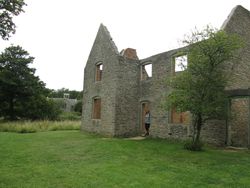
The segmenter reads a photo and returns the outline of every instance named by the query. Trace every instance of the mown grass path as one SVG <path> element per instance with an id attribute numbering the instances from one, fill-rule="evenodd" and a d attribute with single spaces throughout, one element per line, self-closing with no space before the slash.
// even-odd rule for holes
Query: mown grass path
<path id="1" fill-rule="evenodd" d="M 112 138 L 105 138 L 75 131 L 56 131 L 54 132 L 42 132 L 26 134 L 8 133 L 0 133 L 0 187 L 3 188 L 56 188 L 107 187 L 136 187 L 229 187 L 250 187 L 250 155 L 249 151 L 229 151 L 206 148 L 204 152 L 191 152 L 183 149 L 182 144 L 158 139 L 133 140 Z"/>

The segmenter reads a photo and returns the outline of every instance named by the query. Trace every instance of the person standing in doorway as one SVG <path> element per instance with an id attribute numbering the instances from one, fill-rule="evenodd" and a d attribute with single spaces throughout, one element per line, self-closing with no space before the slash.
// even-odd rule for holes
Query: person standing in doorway
<path id="1" fill-rule="evenodd" d="M 145 116 L 144 123 L 145 121 L 145 127 L 146 131 L 145 136 L 148 136 L 149 135 L 149 131 L 151 120 L 150 111 L 148 111 L 150 110 L 146 111 Z"/>

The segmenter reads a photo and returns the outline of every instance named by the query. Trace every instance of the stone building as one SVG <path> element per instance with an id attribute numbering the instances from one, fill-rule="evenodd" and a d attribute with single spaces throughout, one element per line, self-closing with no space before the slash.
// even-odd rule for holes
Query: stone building
<path id="1" fill-rule="evenodd" d="M 52 100 L 56 102 L 59 106 L 62 111 L 67 112 L 73 112 L 74 110 L 74 108 L 77 103 L 77 99 L 70 99 L 69 95 L 70 97 L 70 94 L 68 93 L 64 93 L 63 98 L 52 98 Z"/>
<path id="2" fill-rule="evenodd" d="M 184 113 L 176 113 L 174 110 L 166 111 L 161 108 L 161 102 L 166 94 L 169 90 L 165 83 L 166 79 L 172 76 L 175 71 L 180 71 L 177 66 L 179 62 L 179 53 L 181 49 L 177 49 L 154 55 L 145 59 L 139 59 L 134 49 L 128 48 L 119 53 L 108 31 L 105 26 L 101 24 L 88 59 L 84 72 L 83 116 L 82 117 L 82 130 L 98 133 L 109 136 L 118 136 L 125 137 L 139 135 L 144 132 L 144 115 L 146 110 L 150 110 L 152 117 L 150 133 L 152 137 L 183 139 L 187 139 L 190 135 L 191 128 L 188 114 Z M 228 112 L 230 116 L 227 120 L 223 121 L 214 120 L 207 123 L 204 127 L 202 133 L 202 137 L 206 142 L 222 145 L 229 145 L 247 147 L 250 145 L 250 61 L 250 12 L 241 6 L 237 6 L 232 11 L 224 23 L 222 29 L 230 33 L 238 33 L 244 40 L 247 44 L 240 52 L 240 57 L 232 75 L 232 81 L 227 89 L 229 95 Z M 185 62 L 185 56 L 182 56 L 182 60 Z"/>

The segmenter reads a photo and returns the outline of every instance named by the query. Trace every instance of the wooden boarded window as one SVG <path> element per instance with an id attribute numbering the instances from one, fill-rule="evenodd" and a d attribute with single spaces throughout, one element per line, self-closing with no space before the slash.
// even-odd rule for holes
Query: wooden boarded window
<path id="1" fill-rule="evenodd" d="M 93 111 L 92 118 L 95 119 L 101 119 L 101 99 L 99 98 L 94 98 L 93 103 Z"/>
<path id="2" fill-rule="evenodd" d="M 103 65 L 104 64 L 100 63 L 96 65 L 96 72 L 95 77 L 95 81 L 101 81 L 102 79 Z"/>
<path id="3" fill-rule="evenodd" d="M 186 111 L 188 112 L 177 112 L 175 108 L 173 108 L 171 112 L 171 123 L 178 124 L 190 124 L 190 112 Z"/>

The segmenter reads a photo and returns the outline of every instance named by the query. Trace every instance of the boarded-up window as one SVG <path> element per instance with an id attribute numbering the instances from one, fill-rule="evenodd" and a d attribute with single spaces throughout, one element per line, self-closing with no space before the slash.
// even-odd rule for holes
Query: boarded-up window
<path id="1" fill-rule="evenodd" d="M 190 112 L 177 112 L 175 108 L 173 108 L 171 114 L 171 123 L 175 123 L 178 124 L 176 123 L 183 124 L 190 124 Z"/>
<path id="2" fill-rule="evenodd" d="M 94 98 L 93 103 L 93 111 L 92 118 L 95 119 L 101 119 L 101 99 L 99 98 Z"/>
<path id="3" fill-rule="evenodd" d="M 100 63 L 96 65 L 96 72 L 95 77 L 95 81 L 101 81 L 102 79 L 103 65 L 104 64 Z"/>
<path id="4" fill-rule="evenodd" d="M 152 77 L 152 65 L 150 62 L 149 64 L 145 64 L 141 66 L 141 80 L 146 80 Z"/>
<path id="5" fill-rule="evenodd" d="M 177 72 L 184 71 L 187 67 L 188 64 L 187 55 L 185 55 L 181 56 L 175 57 L 174 61 L 175 59 L 175 72 Z"/>

